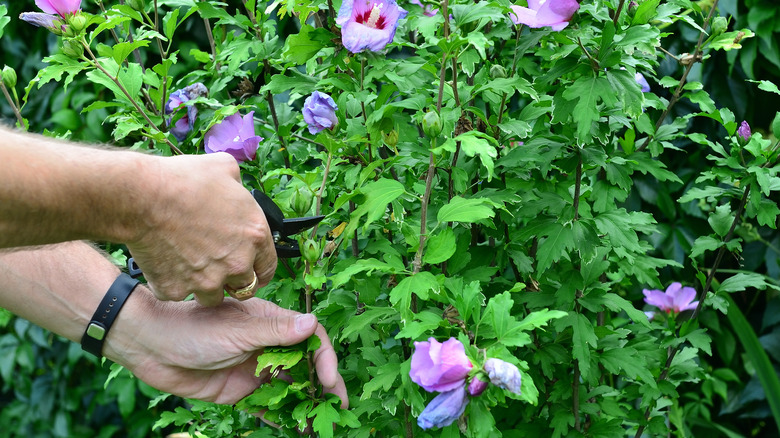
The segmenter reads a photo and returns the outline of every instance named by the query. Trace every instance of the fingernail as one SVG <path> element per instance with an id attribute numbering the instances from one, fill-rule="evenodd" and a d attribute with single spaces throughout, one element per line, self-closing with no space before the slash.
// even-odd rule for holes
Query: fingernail
<path id="1" fill-rule="evenodd" d="M 297 331 L 302 333 L 311 331 L 312 328 L 316 325 L 317 321 L 316 317 L 311 314 L 301 314 L 296 317 L 295 322 L 295 326 Z"/>

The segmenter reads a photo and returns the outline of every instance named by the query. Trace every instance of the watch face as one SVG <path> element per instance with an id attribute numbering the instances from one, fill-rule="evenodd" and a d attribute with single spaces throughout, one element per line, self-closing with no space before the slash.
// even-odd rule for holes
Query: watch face
<path id="1" fill-rule="evenodd" d="M 86 330 L 86 334 L 90 337 L 100 341 L 104 338 L 106 330 L 101 324 L 95 322 L 91 322 Z"/>

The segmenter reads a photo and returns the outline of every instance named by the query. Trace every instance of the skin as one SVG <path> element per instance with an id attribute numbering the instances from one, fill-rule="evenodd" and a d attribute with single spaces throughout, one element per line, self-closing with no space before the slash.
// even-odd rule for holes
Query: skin
<path id="1" fill-rule="evenodd" d="M 78 240 L 106 241 L 126 244 L 145 276 L 155 297 L 161 300 L 181 301 L 192 293 L 203 306 L 219 306 L 224 298 L 223 288 L 238 289 L 252 283 L 255 273 L 258 278 L 257 287 L 265 286 L 274 275 L 277 260 L 270 231 L 263 212 L 240 182 L 239 166 L 231 156 L 223 153 L 169 157 L 160 157 L 132 151 L 90 147 L 0 128 L 0 249 Z"/>
<path id="2" fill-rule="evenodd" d="M 265 346 L 297 344 L 315 334 L 320 337 L 321 345 L 314 357 L 317 376 L 325 392 L 336 394 L 342 399 L 342 406 L 347 407 L 347 396 L 344 382 L 337 369 L 337 358 L 326 332 L 313 315 L 283 309 L 272 303 L 255 298 L 241 302 L 228 297 L 218 306 L 204 307 L 193 301 L 180 302 L 158 301 L 146 287 L 138 286 L 123 306 L 106 338 L 103 351 L 105 357 L 128 368 L 140 379 L 152 386 L 179 396 L 231 405 L 252 392 L 268 378 L 267 374 L 255 377 L 256 359 Z M 85 242 L 68 242 L 59 244 L 0 252 L 0 306 L 71 340 L 79 342 L 94 310 L 119 272 L 100 252 Z"/>

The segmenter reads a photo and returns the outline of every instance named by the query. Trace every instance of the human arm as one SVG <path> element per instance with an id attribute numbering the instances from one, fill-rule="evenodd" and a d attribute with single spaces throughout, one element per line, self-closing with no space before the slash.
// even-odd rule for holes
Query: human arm
<path id="1" fill-rule="evenodd" d="M 241 185 L 238 164 L 228 154 L 193 155 L 162 157 L 127 150 L 90 147 L 0 128 L 0 248 L 47 244 L 81 239 L 125 243 L 144 273 L 155 295 L 162 300 L 181 300 L 193 292 L 201 305 L 217 305 L 222 301 L 224 284 L 236 289 L 251 283 L 255 271 L 259 287 L 267 284 L 274 275 L 277 260 L 270 231 L 263 213 L 249 192 Z"/>
<path id="2" fill-rule="evenodd" d="M 135 376 L 154 387 L 180 396 L 227 404 L 235 403 L 258 387 L 268 376 L 255 377 L 256 359 L 265 346 L 296 344 L 316 333 L 323 343 L 315 353 L 315 362 L 318 378 L 325 391 L 340 396 L 346 407 L 346 389 L 337 369 L 337 357 L 323 327 L 316 323 L 316 317 L 280 308 L 272 303 L 255 298 L 242 302 L 228 298 L 220 305 L 212 307 L 201 306 L 194 302 L 165 302 L 155 299 L 147 288 L 139 286 L 130 296 L 120 311 L 106 338 L 103 353 L 107 358 L 128 368 Z M 39 325 L 74 341 L 79 341 L 96 307 L 119 272 L 102 254 L 84 242 L 70 242 L 36 248 L 0 252 L 0 306 Z"/>

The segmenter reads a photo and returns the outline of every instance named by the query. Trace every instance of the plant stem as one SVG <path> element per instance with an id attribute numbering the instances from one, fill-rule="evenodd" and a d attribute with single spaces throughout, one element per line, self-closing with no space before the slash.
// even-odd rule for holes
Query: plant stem
<path id="1" fill-rule="evenodd" d="M 4 83 L 0 80 L 0 87 L 5 97 L 12 109 L 15 115 L 20 126 L 27 130 L 28 128 L 21 114 L 19 109 L 8 92 L 8 91 Z"/>
<path id="2" fill-rule="evenodd" d="M 621 13 L 624 6 L 624 1 L 626 0 L 620 0 L 614 16 L 613 19 L 613 23 L 616 28 L 617 28 L 619 17 Z"/>
<path id="3" fill-rule="evenodd" d="M 579 206 L 581 189 L 582 171 L 582 167 L 583 165 L 581 153 L 580 154 L 578 150 L 578 161 L 576 169 L 575 180 L 575 189 L 573 199 L 573 206 L 574 214 L 573 218 L 575 221 L 579 219 L 578 210 Z"/>
<path id="4" fill-rule="evenodd" d="M 316 197 L 315 211 L 315 215 L 319 216 L 321 213 L 321 208 L 322 198 L 328 178 L 333 156 L 332 153 L 329 153 L 325 169 L 324 169 L 322 182 Z M 314 239 L 316 235 L 319 224 L 316 224 L 313 229 L 311 234 L 311 238 Z"/>
<path id="5" fill-rule="evenodd" d="M 149 126 L 160 133 L 164 134 L 157 125 L 154 124 L 146 113 L 129 93 L 120 81 L 102 67 L 86 42 L 82 40 L 81 43 L 82 45 L 90 56 L 92 62 L 95 67 L 106 75 L 122 92 L 129 100 L 139 114 L 141 114 Z M 184 153 L 173 144 L 165 137 L 163 137 L 166 144 L 177 154 L 181 155 Z"/>
<path id="6" fill-rule="evenodd" d="M 578 432 L 581 431 L 581 422 L 579 412 L 579 404 L 580 382 L 580 369 L 579 365 L 578 360 L 574 359 L 574 368 L 572 386 L 572 410 L 575 422 L 574 427 Z"/>
<path id="7" fill-rule="evenodd" d="M 713 4 L 702 26 L 702 30 L 700 33 L 696 48 L 691 61 L 686 67 L 677 87 L 665 109 L 657 121 L 655 127 L 654 131 L 658 130 L 670 112 L 672 108 L 678 101 L 685 85 L 687 77 L 695 63 L 700 61 L 702 56 L 702 47 L 704 40 L 705 32 L 717 7 L 719 0 L 714 0 Z M 648 146 L 653 135 L 651 133 L 645 140 L 636 150 L 638 152 L 642 151 Z"/>

